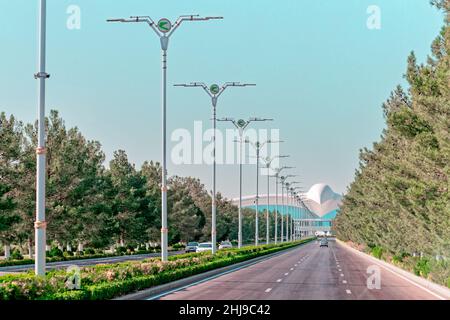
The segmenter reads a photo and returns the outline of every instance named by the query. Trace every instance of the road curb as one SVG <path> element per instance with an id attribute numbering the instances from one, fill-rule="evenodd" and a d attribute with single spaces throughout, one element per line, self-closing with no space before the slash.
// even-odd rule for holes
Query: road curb
<path id="1" fill-rule="evenodd" d="M 407 271 L 389 263 L 379 259 L 353 248 L 344 242 L 338 239 L 335 240 L 345 248 L 353 252 L 362 257 L 364 257 L 385 268 L 386 269 L 411 282 L 417 286 L 428 291 L 444 300 L 450 300 L 450 289 L 445 288 L 445 287 L 413 274 Z"/>
<path id="2" fill-rule="evenodd" d="M 247 267 L 267 259 L 292 251 L 313 241 L 313 239 L 309 241 L 301 244 L 297 246 L 259 257 L 220 268 L 208 271 L 203 273 L 178 280 L 165 284 L 157 286 L 147 289 L 112 299 L 113 300 L 141 300 L 162 294 L 162 293 L 182 288 L 213 277 L 217 277 L 223 274 Z"/>

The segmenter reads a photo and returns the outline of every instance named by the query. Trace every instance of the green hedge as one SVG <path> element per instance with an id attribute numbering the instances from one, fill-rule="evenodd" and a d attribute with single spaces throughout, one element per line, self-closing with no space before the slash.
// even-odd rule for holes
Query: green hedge
<path id="1" fill-rule="evenodd" d="M 61 270 L 49 272 L 46 277 L 38 278 L 29 273 L 17 276 L 8 275 L 0 278 L 0 300 L 103 300 L 112 298 L 198 274 L 211 270 L 287 249 L 312 240 L 306 239 L 301 241 L 280 244 L 219 251 L 214 257 L 211 253 L 189 254 L 171 257 L 169 262 L 163 263 L 158 257 L 139 261 L 103 265 L 82 268 L 81 290 L 71 291 L 65 288 L 66 273 Z"/>
<path id="2" fill-rule="evenodd" d="M 58 262 L 69 261 L 80 260 L 84 260 L 104 258 L 109 258 L 123 256 L 128 256 L 145 254 L 158 253 L 161 251 L 147 250 L 149 251 L 140 250 L 130 254 L 120 254 L 116 253 L 112 254 L 95 254 L 79 256 L 74 256 L 52 257 L 47 257 L 46 259 L 47 263 Z M 35 263 L 34 259 L 25 259 L 21 260 L 8 259 L 0 261 L 0 267 L 17 266 L 34 264 Z"/>

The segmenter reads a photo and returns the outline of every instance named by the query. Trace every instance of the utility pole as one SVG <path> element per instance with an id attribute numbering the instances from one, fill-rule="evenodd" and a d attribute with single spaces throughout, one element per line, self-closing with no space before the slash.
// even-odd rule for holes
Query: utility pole
<path id="1" fill-rule="evenodd" d="M 149 26 L 156 34 L 160 40 L 162 56 L 162 142 L 162 170 L 161 193 L 161 207 L 162 211 L 161 222 L 161 258 L 164 262 L 168 261 L 168 235 L 167 210 L 167 141 L 166 137 L 167 133 L 167 76 L 167 53 L 170 38 L 178 27 L 185 21 L 204 21 L 216 19 L 223 19 L 223 17 L 200 17 L 197 15 L 183 15 L 178 18 L 173 26 L 169 19 L 163 18 L 159 20 L 157 24 L 148 16 L 134 16 L 127 19 L 108 19 L 107 22 L 132 23 L 147 23 Z"/>
<path id="2" fill-rule="evenodd" d="M 37 156 L 36 195 L 36 220 L 34 225 L 35 231 L 35 274 L 39 276 L 44 276 L 46 267 L 46 230 L 47 224 L 45 214 L 46 174 L 46 152 L 47 154 L 45 135 L 45 117 L 46 91 L 45 80 L 51 76 L 46 73 L 46 0 L 40 0 L 39 13 L 39 72 L 35 75 L 35 79 L 39 80 L 39 95 L 38 118 L 38 139 L 36 152 Z"/>

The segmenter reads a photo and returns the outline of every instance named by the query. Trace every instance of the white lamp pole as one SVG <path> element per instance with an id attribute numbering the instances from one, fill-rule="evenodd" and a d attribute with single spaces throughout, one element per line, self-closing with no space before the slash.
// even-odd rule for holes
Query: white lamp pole
<path id="1" fill-rule="evenodd" d="M 278 207 L 279 203 L 278 198 L 279 194 L 278 193 L 279 179 L 281 178 L 280 175 L 283 170 L 290 169 L 294 169 L 294 167 L 291 167 L 285 166 L 274 170 L 276 171 L 275 175 L 276 181 L 276 199 L 275 218 L 275 244 L 279 243 L 278 242 L 278 211 L 279 213 Z M 282 243 L 283 235 L 283 223 L 281 223 L 281 241 Z M 283 201 L 283 205 L 284 205 L 284 201 L 282 200 Z M 282 213 L 281 216 L 282 218 Z"/>
<path id="2" fill-rule="evenodd" d="M 242 248 L 242 180 L 243 158 L 242 160 L 243 150 L 244 134 L 245 130 L 251 122 L 261 122 L 270 120 L 271 119 L 251 118 L 248 120 L 240 119 L 236 121 L 232 118 L 223 118 L 216 121 L 232 122 L 234 126 L 238 129 L 239 135 L 239 141 L 234 141 L 239 143 L 240 150 L 239 157 L 239 197 L 238 220 L 238 248 Z"/>
<path id="3" fill-rule="evenodd" d="M 272 162 L 276 159 L 286 158 L 290 156 L 275 156 L 271 158 L 267 157 L 262 159 L 267 170 L 267 195 L 266 216 L 266 244 L 269 244 L 270 240 L 270 221 L 269 217 L 270 195 L 270 179 L 271 175 L 270 174 L 271 166 Z M 276 238 L 276 230 L 275 232 L 275 240 Z M 275 222 L 275 227 L 277 227 L 276 223 Z M 276 213 L 275 215 L 275 220 L 276 218 Z M 280 141 L 278 142 L 282 142 L 284 141 Z"/>
<path id="4" fill-rule="evenodd" d="M 178 18 L 173 26 L 169 20 L 165 18 L 160 19 L 157 24 L 148 16 L 135 16 L 128 19 L 108 19 L 107 22 L 136 23 L 147 23 L 160 39 L 162 54 L 162 171 L 161 194 L 161 207 L 162 211 L 161 224 L 161 257 L 162 261 L 168 261 L 168 234 L 167 211 L 167 149 L 166 145 L 167 121 L 166 117 L 167 103 L 167 53 L 170 37 L 179 26 L 185 21 L 203 21 L 215 19 L 224 19 L 221 17 L 200 17 L 197 15 L 186 15 Z"/>
<path id="5" fill-rule="evenodd" d="M 255 204 L 256 208 L 255 213 L 255 245 L 258 246 L 259 244 L 259 168 L 260 152 L 263 147 L 268 144 L 281 142 L 282 141 L 278 141 L 268 140 L 262 143 L 260 141 L 252 142 L 248 139 L 244 142 L 253 146 L 253 147 L 256 151 L 256 197 Z M 266 119 L 270 121 L 274 119 Z"/>
<path id="6" fill-rule="evenodd" d="M 39 95 L 38 118 L 38 143 L 36 151 L 37 156 L 36 195 L 36 220 L 34 225 L 35 231 L 35 274 L 39 276 L 45 275 L 46 263 L 46 229 L 47 225 L 45 215 L 46 172 L 46 152 L 45 129 L 45 92 L 46 94 L 45 80 L 51 76 L 46 73 L 46 0 L 40 0 L 39 15 L 39 71 L 34 78 L 39 80 Z"/>
<path id="7" fill-rule="evenodd" d="M 223 92 L 229 87 L 238 87 L 255 86 L 255 84 L 242 84 L 238 82 L 229 82 L 225 83 L 222 87 L 216 84 L 211 85 L 209 88 L 203 83 L 194 82 L 189 84 L 177 84 L 174 86 L 181 87 L 198 87 L 203 88 L 208 95 L 211 99 L 212 105 L 212 113 L 213 139 L 213 155 L 212 178 L 213 187 L 212 194 L 212 209 L 211 232 L 212 254 L 215 254 L 217 250 L 216 219 L 216 207 L 217 209 L 216 202 L 216 136 L 217 107 L 217 100 Z"/>

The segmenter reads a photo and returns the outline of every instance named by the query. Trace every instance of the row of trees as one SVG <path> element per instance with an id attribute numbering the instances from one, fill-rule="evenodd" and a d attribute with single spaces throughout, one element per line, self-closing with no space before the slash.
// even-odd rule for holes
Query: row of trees
<path id="1" fill-rule="evenodd" d="M 107 169 L 104 165 L 105 156 L 98 141 L 87 141 L 77 128 L 67 128 L 57 111 L 51 111 L 46 123 L 47 139 L 47 171 L 46 212 L 48 224 L 47 235 L 48 243 L 56 243 L 60 245 L 73 245 L 82 244 L 97 248 L 105 248 L 112 245 L 136 245 L 150 243 L 158 243 L 160 239 L 160 192 L 161 170 L 159 163 L 145 162 L 139 170 L 129 160 L 124 150 L 116 151 Z M 28 250 L 31 255 L 34 239 L 35 201 L 35 171 L 36 125 L 25 125 L 14 117 L 1 112 L 0 117 L 0 240 L 8 249 L 10 244 L 28 244 Z M 211 226 L 211 197 L 201 182 L 195 178 L 174 176 L 169 179 L 168 207 L 169 205 L 169 243 L 193 240 L 206 240 L 210 238 Z M 237 207 L 219 194 L 217 201 L 218 212 L 217 231 L 218 240 L 237 239 Z M 251 241 L 254 237 L 254 210 L 244 210 L 244 241 Z M 265 231 L 265 217 L 261 214 L 260 228 Z M 272 211 L 271 216 L 273 234 L 273 215 Z"/>
<path id="2" fill-rule="evenodd" d="M 408 59 L 408 68 L 405 76 L 410 87 L 407 93 L 398 86 L 383 106 L 387 126 L 382 135 L 380 142 L 375 143 L 372 150 L 364 149 L 360 156 L 360 167 L 357 171 L 355 180 L 350 187 L 335 222 L 335 228 L 339 238 L 372 247 L 381 247 L 390 254 L 400 256 L 417 253 L 434 257 L 439 256 L 450 258 L 450 69 L 450 36 L 449 17 L 450 1 L 434 1 L 441 8 L 447 12 L 446 24 L 432 45 L 432 54 L 425 65 L 418 65 L 413 52 Z"/>

